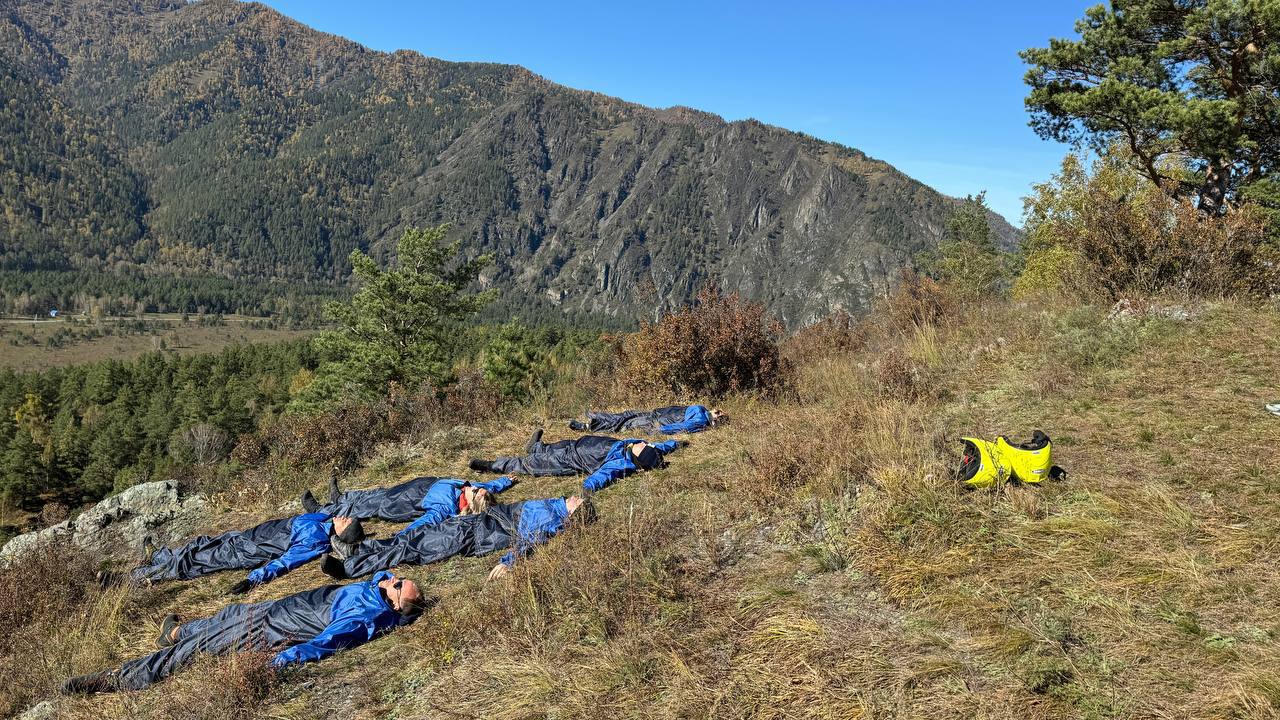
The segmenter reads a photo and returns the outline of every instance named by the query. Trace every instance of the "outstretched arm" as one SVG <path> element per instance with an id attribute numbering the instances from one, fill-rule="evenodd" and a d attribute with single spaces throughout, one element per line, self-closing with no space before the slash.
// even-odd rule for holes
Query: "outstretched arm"
<path id="1" fill-rule="evenodd" d="M 583 484 L 584 489 L 588 491 L 597 491 L 611 484 L 625 475 L 626 471 L 622 460 L 614 460 L 604 464 L 586 478 Z"/>
<path id="2" fill-rule="evenodd" d="M 545 543 L 551 536 L 543 532 L 536 532 L 527 536 L 521 535 L 517 537 L 514 547 L 500 558 L 499 567 L 505 568 L 501 572 L 495 568 L 490 574 L 491 579 L 505 573 L 506 569 L 512 568 L 518 559 L 529 554 L 534 546 Z"/>
<path id="3" fill-rule="evenodd" d="M 269 582 L 286 573 L 324 554 L 328 549 L 327 545 L 309 544 L 293 544 L 284 555 L 250 572 L 247 579 L 252 586 Z"/>
<path id="4" fill-rule="evenodd" d="M 652 444 L 653 448 L 664 456 L 683 446 L 683 441 L 672 439 Z"/>
<path id="5" fill-rule="evenodd" d="M 502 476 L 492 481 L 476 483 L 472 483 L 475 487 L 484 489 L 491 493 L 495 494 L 503 491 L 511 487 L 515 483 L 509 476 Z"/>
<path id="6" fill-rule="evenodd" d="M 293 646 L 278 653 L 272 661 L 272 666 L 277 668 L 292 664 L 303 664 L 321 660 L 340 650 L 355 647 L 369 640 L 373 633 L 368 625 L 353 619 L 344 619 L 331 624 L 318 635 L 308 642 Z"/>

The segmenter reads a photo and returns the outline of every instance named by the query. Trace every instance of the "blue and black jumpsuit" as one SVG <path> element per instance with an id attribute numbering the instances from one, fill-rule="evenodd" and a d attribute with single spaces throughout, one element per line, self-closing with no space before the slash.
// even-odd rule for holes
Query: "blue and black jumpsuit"
<path id="1" fill-rule="evenodd" d="M 511 474 L 524 474 L 538 476 L 564 476 L 585 473 L 591 474 L 583 484 L 586 490 L 597 490 L 630 473 L 639 469 L 629 449 L 630 445 L 643 441 L 636 439 L 621 439 L 605 436 L 588 435 L 580 438 L 561 441 L 549 444 L 538 442 L 532 446 L 533 453 L 522 456 L 498 457 L 491 465 L 493 471 Z M 667 455 L 681 445 L 674 439 L 650 444 L 660 455 Z"/>
<path id="2" fill-rule="evenodd" d="M 391 573 L 377 573 L 371 580 L 345 585 L 330 585 L 302 592 L 273 601 L 230 605 L 209 618 L 185 623 L 179 626 L 176 642 L 172 646 L 124 664 L 118 672 L 122 689 L 143 689 L 161 680 L 195 659 L 198 653 L 216 654 L 244 650 L 277 650 L 271 665 L 278 667 L 321 660 L 337 651 L 358 646 L 389 630 L 406 623 L 407 619 L 392 608 L 377 583 L 390 577 Z"/>
<path id="3" fill-rule="evenodd" d="M 136 581 L 185 580 L 224 570 L 254 568 L 247 579 L 254 585 L 265 583 L 328 552 L 331 546 L 332 523 L 329 515 L 322 513 L 309 513 L 298 516 L 267 521 L 247 530 L 230 532 L 215 536 L 199 536 L 178 549 L 164 548 L 156 550 L 147 564 L 134 569 L 130 576 Z"/>
<path id="4" fill-rule="evenodd" d="M 336 517 L 349 517 L 363 519 L 376 518 L 390 522 L 409 522 L 435 524 L 458 513 L 458 500 L 467 481 L 453 478 L 419 477 L 389 488 L 343 491 L 337 502 L 323 507 L 321 511 Z M 511 478 L 501 477 L 492 481 L 469 483 L 476 488 L 483 488 L 494 495 L 512 486 Z"/>
<path id="5" fill-rule="evenodd" d="M 673 405 L 650 410 L 628 410 L 618 413 L 596 411 L 588 412 L 586 430 L 590 432 L 620 432 L 634 430 L 656 430 L 664 434 L 692 433 L 701 431 L 710 425 L 711 417 L 707 407 L 700 405 Z"/>
<path id="6" fill-rule="evenodd" d="M 478 557 L 507 549 L 501 561 L 510 566 L 521 556 L 561 531 L 569 514 L 564 498 L 545 498 L 492 506 L 481 514 L 452 517 L 436 525 L 425 525 L 404 531 L 390 538 L 364 541 L 342 564 L 347 577 L 357 577 L 401 565 L 424 565 L 442 561 L 457 555 Z"/>

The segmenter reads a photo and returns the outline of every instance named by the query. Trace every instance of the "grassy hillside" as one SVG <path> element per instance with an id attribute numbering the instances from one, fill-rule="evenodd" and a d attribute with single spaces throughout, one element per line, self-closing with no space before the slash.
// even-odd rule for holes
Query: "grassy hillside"
<path id="1" fill-rule="evenodd" d="M 1280 477 L 1270 457 L 1280 440 L 1280 421 L 1261 408 L 1280 397 L 1280 315 L 1276 307 L 1226 303 L 1190 306 L 1190 320 L 1166 319 L 1160 312 L 1109 321 L 1101 308 L 997 304 L 970 308 L 939 326 L 894 321 L 910 313 L 887 313 L 874 323 L 808 332 L 787 349 L 798 367 L 795 396 L 776 404 L 740 397 L 726 402 L 733 425 L 694 436 L 667 469 L 626 479 L 598 495 L 601 523 L 553 542 L 500 584 L 483 580 L 492 559 L 457 560 L 430 568 L 406 568 L 439 602 L 415 625 L 333 659 L 262 682 L 253 656 L 210 662 L 144 693 L 58 701 L 58 717 L 485 718 L 581 717 L 1048 718 L 1268 718 L 1280 715 L 1280 573 L 1275 562 Z M 63 678 L 146 652 L 165 612 L 196 618 L 219 609 L 236 573 L 144 590 L 98 592 L 85 581 L 91 564 L 62 563 L 51 578 L 34 566 L 0 574 L 0 607 L 24 619 L 5 618 L 0 708 L 14 710 L 43 697 Z M 385 448 L 347 484 L 371 487 L 419 474 L 469 474 L 466 457 L 516 451 L 543 418 L 530 411 L 470 430 L 425 434 Z M 963 493 L 950 478 L 961 434 L 1026 436 L 1044 428 L 1068 479 L 1038 486 Z M 210 529 L 228 529 L 296 510 L 286 502 L 309 481 L 247 476 L 216 499 Z M 310 565 L 249 596 L 255 602 L 326 582 Z M 510 492 L 516 499 L 572 492 L 581 479 L 524 479 Z M 539 411 L 565 417 L 581 407 L 568 397 Z M 570 435 L 558 418 L 547 425 L 551 440 Z"/>

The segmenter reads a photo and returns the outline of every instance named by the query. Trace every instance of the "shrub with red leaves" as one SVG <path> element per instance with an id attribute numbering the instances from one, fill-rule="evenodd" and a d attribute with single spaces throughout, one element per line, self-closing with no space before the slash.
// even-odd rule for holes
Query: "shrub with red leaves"
<path id="1" fill-rule="evenodd" d="M 743 300 L 736 294 L 724 295 L 710 286 L 700 292 L 693 306 L 667 316 L 656 324 L 647 324 L 623 341 L 618 383 L 640 393 L 653 392 L 716 397 L 739 391 L 756 391 L 772 397 L 789 386 L 789 366 L 781 358 L 779 344 L 783 329 L 778 321 L 766 315 L 763 305 Z"/>

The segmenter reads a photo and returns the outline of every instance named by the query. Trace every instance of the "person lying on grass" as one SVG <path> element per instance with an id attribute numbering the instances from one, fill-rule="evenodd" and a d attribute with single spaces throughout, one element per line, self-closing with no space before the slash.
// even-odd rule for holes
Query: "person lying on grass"
<path id="1" fill-rule="evenodd" d="M 649 443 L 640 439 L 619 439 L 614 437 L 590 435 L 548 444 L 542 443 L 542 430 L 536 430 L 525 447 L 525 456 L 506 456 L 491 460 L 474 459 L 470 461 L 470 468 L 477 472 L 492 472 L 541 476 L 562 476 L 590 472 L 583 485 L 584 489 L 590 492 L 596 491 L 633 472 L 651 470 L 665 465 L 664 456 L 688 443 L 680 440 L 668 440 L 657 443 Z"/>
<path id="2" fill-rule="evenodd" d="M 693 433 L 728 422 L 728 416 L 720 409 L 709 409 L 701 405 L 673 405 L 649 410 L 627 410 L 617 413 L 598 411 L 588 411 L 586 423 L 575 419 L 569 422 L 569 428 L 576 431 L 599 432 L 619 432 L 637 430 L 654 431 L 670 435 L 682 433 Z"/>
<path id="3" fill-rule="evenodd" d="M 335 475 L 329 479 L 329 504 L 321 506 L 309 490 L 302 495 L 301 502 L 308 514 L 317 512 L 362 519 L 375 518 L 390 522 L 403 522 L 414 521 L 414 525 L 435 524 L 455 515 L 478 512 L 491 503 L 492 496 L 511 487 L 514 481 L 507 477 L 500 477 L 492 481 L 475 483 L 455 478 L 419 477 L 392 487 L 340 492 Z"/>
<path id="4" fill-rule="evenodd" d="M 321 565 L 322 571 L 337 579 L 357 577 L 400 565 L 425 565 L 442 561 L 457 555 L 479 557 L 506 549 L 506 553 L 489 574 L 489 579 L 496 579 L 506 574 L 519 558 L 568 527 L 591 524 L 597 517 L 594 505 L 589 499 L 572 496 L 565 498 L 547 498 L 495 505 L 481 514 L 452 517 L 435 526 L 422 526 L 383 540 L 366 540 L 344 559 L 326 556 Z"/>
<path id="5" fill-rule="evenodd" d="M 254 568 L 247 577 L 229 590 L 229 594 L 241 594 L 258 585 L 266 583 L 332 550 L 343 554 L 366 537 L 360 521 L 349 517 L 335 517 L 322 513 L 306 513 L 295 517 L 271 520 L 244 531 L 234 531 L 215 536 L 199 536 L 178 549 L 161 548 L 151 553 L 149 559 L 128 574 L 133 583 L 150 583 L 167 580 L 186 580 L 225 570 Z M 105 573 L 101 578 L 104 584 L 112 584 L 122 579 L 114 573 Z"/>
<path id="6" fill-rule="evenodd" d="M 424 598 L 415 581 L 382 571 L 367 581 L 344 585 L 331 585 L 304 591 L 277 600 L 248 604 L 234 604 L 205 619 L 183 622 L 174 614 L 164 618 L 156 644 L 162 649 L 149 655 L 124 663 L 120 668 L 69 678 L 61 687 L 63 694 L 85 694 L 145 689 L 195 660 L 199 653 L 219 654 L 243 650 L 276 650 L 270 664 L 276 668 L 321 660 L 340 650 L 356 647 L 394 628 L 413 622 L 425 608 Z"/>

